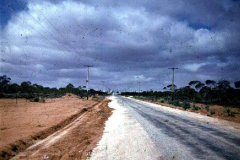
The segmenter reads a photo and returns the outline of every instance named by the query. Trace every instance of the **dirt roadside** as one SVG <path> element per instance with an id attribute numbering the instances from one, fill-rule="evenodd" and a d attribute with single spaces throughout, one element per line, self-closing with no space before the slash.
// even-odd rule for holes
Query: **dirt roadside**
<path id="1" fill-rule="evenodd" d="M 111 110 L 108 106 L 109 100 L 105 100 L 100 103 L 97 101 L 85 101 L 73 96 L 69 97 L 63 97 L 63 99 L 56 99 L 54 103 L 62 104 L 67 101 L 62 107 L 65 105 L 67 110 L 72 105 L 76 107 L 71 113 L 76 113 L 74 114 L 67 113 L 71 116 L 62 115 L 57 118 L 54 115 L 55 123 L 60 121 L 55 120 L 62 116 L 62 117 L 66 118 L 59 123 L 50 127 L 46 124 L 42 124 L 46 129 L 35 124 L 33 128 L 36 127 L 40 128 L 43 130 L 33 132 L 28 136 L 15 141 L 2 148 L 4 148 L 0 153 L 0 159 L 8 159 L 12 157 L 17 154 L 13 159 L 86 159 L 89 155 L 89 154 L 101 137 L 103 131 L 104 123 L 108 118 L 111 114 Z M 43 113 L 38 115 L 32 115 L 36 117 L 45 115 Z M 78 105 L 83 104 L 85 105 Z"/>

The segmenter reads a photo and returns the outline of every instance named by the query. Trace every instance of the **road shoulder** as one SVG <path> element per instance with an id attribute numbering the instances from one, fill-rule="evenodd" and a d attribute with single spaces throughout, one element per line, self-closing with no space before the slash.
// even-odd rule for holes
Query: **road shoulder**
<path id="1" fill-rule="evenodd" d="M 141 124 L 136 121 L 127 111 L 124 106 L 116 97 L 112 96 L 111 98 L 112 102 L 109 103 L 109 107 L 114 109 L 112 116 L 107 120 L 106 124 L 102 138 L 93 151 L 91 158 L 91 160 L 106 159 L 158 159 L 160 158 L 156 149 L 156 147 L 149 137 L 145 130 L 142 128 Z"/>

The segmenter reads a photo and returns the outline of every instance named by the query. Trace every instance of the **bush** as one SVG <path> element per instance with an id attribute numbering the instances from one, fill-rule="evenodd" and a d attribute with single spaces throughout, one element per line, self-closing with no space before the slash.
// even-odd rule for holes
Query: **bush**
<path id="1" fill-rule="evenodd" d="M 39 102 L 39 97 L 35 97 L 32 99 L 29 100 L 32 102 Z"/>
<path id="2" fill-rule="evenodd" d="M 232 110 L 228 109 L 226 111 L 228 115 L 228 116 L 232 117 L 236 117 L 235 116 L 236 113 L 231 111 Z"/>
<path id="3" fill-rule="evenodd" d="M 187 102 L 184 101 L 181 105 L 181 107 L 185 109 L 185 110 L 190 108 L 190 104 L 191 103 Z"/>
<path id="4" fill-rule="evenodd" d="M 196 111 L 200 109 L 200 107 L 193 105 L 192 108 L 195 112 Z"/>
<path id="5" fill-rule="evenodd" d="M 169 100 L 171 101 L 168 101 L 168 104 L 173 104 L 173 101 Z"/>
<path id="6" fill-rule="evenodd" d="M 160 103 L 164 103 L 164 99 L 162 97 L 159 101 Z"/>
<path id="7" fill-rule="evenodd" d="M 232 117 L 236 117 L 235 116 L 236 113 L 234 112 L 230 112 L 228 115 L 228 116 Z"/>
<path id="8" fill-rule="evenodd" d="M 228 109 L 225 111 L 229 114 L 231 111 L 232 110 Z"/>
<path id="9" fill-rule="evenodd" d="M 180 104 L 178 100 L 174 100 L 173 103 L 174 106 L 180 106 Z"/>
<path id="10" fill-rule="evenodd" d="M 208 103 L 205 107 L 206 110 L 209 111 L 209 106 Z"/>
<path id="11" fill-rule="evenodd" d="M 137 97 L 142 100 L 146 99 L 145 98 L 141 96 Z"/>
<path id="12" fill-rule="evenodd" d="M 211 115 L 215 114 L 215 112 L 216 111 L 212 110 L 210 112 Z"/>
<path id="13" fill-rule="evenodd" d="M 44 103 L 45 103 L 45 99 L 43 98 L 42 98 L 38 101 Z"/>
<path id="14" fill-rule="evenodd" d="M 211 99 L 210 101 L 209 99 L 205 101 L 206 106 L 207 105 L 211 104 Z"/>
<path id="15" fill-rule="evenodd" d="M 194 95 L 193 100 L 193 101 L 197 103 L 201 103 L 202 101 L 202 99 L 200 95 Z"/>

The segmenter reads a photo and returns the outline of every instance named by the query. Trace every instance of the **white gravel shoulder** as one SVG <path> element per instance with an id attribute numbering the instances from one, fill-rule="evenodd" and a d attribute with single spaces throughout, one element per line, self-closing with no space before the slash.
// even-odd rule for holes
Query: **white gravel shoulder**
<path id="1" fill-rule="evenodd" d="M 113 160 L 121 159 L 128 160 L 139 159 L 150 160 L 159 159 L 160 156 L 158 150 L 157 152 L 156 147 L 149 137 L 147 133 L 140 124 L 133 118 L 131 116 L 124 107 L 117 99 L 115 96 L 111 96 L 109 99 L 113 100 L 109 103 L 109 107 L 114 109 L 113 113 L 109 119 L 107 120 L 102 138 L 97 145 L 97 147 L 93 150 L 90 160 L 100 160 L 115 159 Z"/>
<path id="2" fill-rule="evenodd" d="M 186 111 L 184 111 L 168 107 L 156 104 L 155 104 L 148 102 L 138 100 L 131 98 L 129 98 L 135 101 L 137 101 L 143 103 L 148 104 L 155 108 L 160 109 L 163 111 L 171 112 L 177 114 L 182 115 L 187 117 L 192 118 L 205 123 L 214 125 L 226 130 L 231 131 L 236 133 L 240 133 L 240 124 L 238 123 L 228 121 L 219 119 L 217 118 L 209 117 L 205 115 L 202 115 L 197 113 Z"/>

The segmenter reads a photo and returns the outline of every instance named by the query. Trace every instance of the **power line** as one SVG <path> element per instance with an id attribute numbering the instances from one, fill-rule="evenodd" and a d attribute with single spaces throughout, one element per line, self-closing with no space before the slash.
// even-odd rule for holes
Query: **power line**
<path id="1" fill-rule="evenodd" d="M 29 16 L 37 22 L 48 34 L 52 37 L 60 44 L 62 43 L 60 42 L 59 42 L 57 38 L 54 36 L 53 35 L 53 34 L 48 31 L 41 23 L 37 20 L 28 12 L 26 12 Z M 63 46 L 66 50 L 70 53 L 70 50 Z M 21 3 L 17 1 L 19 4 Z"/>
<path id="2" fill-rule="evenodd" d="M 16 15 L 16 13 L 13 13 L 13 15 L 21 20 L 31 28 L 42 37 L 52 44 L 52 42 L 42 34 L 33 27 L 23 19 L 19 16 Z M 7 8 L 11 11 L 9 8 L 13 9 L 11 10 L 14 11 L 15 11 L 15 9 L 9 5 L 7 5 Z M 60 50 L 62 49 L 57 46 L 54 47 L 56 47 Z M 78 62 L 75 58 L 74 60 L 79 63 L 79 60 Z M 63 51 L 63 53 L 67 54 L 66 53 L 66 52 Z M 56 40 L 57 42 L 61 44 L 61 43 Z M 66 62 L 69 64 L 71 63 Z M 70 53 L 69 50 L 68 52 Z"/>
<path id="3" fill-rule="evenodd" d="M 66 42 L 67 46 L 68 44 L 70 48 L 71 47 L 76 51 L 74 52 L 77 52 L 74 46 L 71 46 L 70 47 L 70 43 L 68 41 L 58 30 L 51 22 L 43 13 L 35 4 L 34 6 L 39 12 L 47 21 L 56 31 Z"/>

